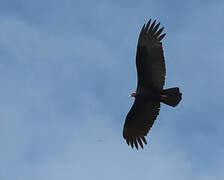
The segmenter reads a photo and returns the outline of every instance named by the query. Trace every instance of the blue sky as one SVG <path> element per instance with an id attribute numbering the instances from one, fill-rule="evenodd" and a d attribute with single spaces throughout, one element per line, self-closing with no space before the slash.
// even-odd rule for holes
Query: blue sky
<path id="1" fill-rule="evenodd" d="M 81 179 L 85 180 L 94 179 L 123 179 L 188 180 L 224 180 L 223 103 L 224 99 L 223 92 L 224 40 L 222 36 L 224 30 L 223 13 L 224 2 L 220 0 L 212 1 L 167 1 L 163 0 L 134 2 L 126 1 L 82 1 L 60 0 L 38 1 L 31 0 L 11 1 L 2 0 L 0 8 L 0 77 L 2 86 L 0 88 L 0 160 L 0 180 L 42 180 Z M 162 104 L 160 113 L 152 129 L 147 137 L 148 143 L 144 150 L 136 151 L 127 146 L 122 137 L 122 130 L 125 117 L 133 102 L 128 96 L 136 87 L 136 79 L 135 58 L 137 38 L 142 25 L 151 17 L 160 21 L 167 34 L 163 41 L 167 72 L 166 87 L 179 86 L 183 94 L 183 101 L 175 109 Z"/>

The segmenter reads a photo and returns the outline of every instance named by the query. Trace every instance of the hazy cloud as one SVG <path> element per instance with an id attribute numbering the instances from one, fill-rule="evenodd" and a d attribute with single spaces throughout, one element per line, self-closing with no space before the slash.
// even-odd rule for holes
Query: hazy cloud
<path id="1" fill-rule="evenodd" d="M 188 1 L 184 2 L 176 1 L 168 2 L 161 0 L 153 3 L 146 1 L 139 2 L 115 1 L 84 2 L 62 1 L 24 1 L 19 2 L 5 2 L 0 8 L 1 12 L 0 25 L 0 79 L 2 83 L 0 90 L 0 113 L 1 117 L 0 130 L 0 178 L 5 180 L 18 179 L 24 180 L 29 179 L 130 179 L 167 179 L 220 180 L 224 178 L 223 167 L 224 155 L 222 109 L 224 97 L 221 92 L 224 87 L 222 82 L 223 72 L 223 40 L 221 36 L 224 26 L 222 19 L 223 1 Z M 136 84 L 135 55 L 137 38 L 141 27 L 149 17 L 157 18 L 165 28 L 167 36 L 164 40 L 164 47 L 167 70 L 167 78 L 166 87 L 180 86 L 183 96 L 183 102 L 175 109 L 162 105 L 160 114 L 148 137 L 149 144 L 145 149 L 138 152 L 128 147 L 122 137 L 122 129 L 125 116 L 133 101 L 128 98 L 128 94 L 135 89 Z"/>

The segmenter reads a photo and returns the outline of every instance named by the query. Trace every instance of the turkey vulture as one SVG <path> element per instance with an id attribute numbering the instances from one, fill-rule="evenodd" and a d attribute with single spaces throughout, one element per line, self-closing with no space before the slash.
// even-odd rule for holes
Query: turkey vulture
<path id="1" fill-rule="evenodd" d="M 134 146 L 138 149 L 139 144 L 143 150 L 143 142 L 147 144 L 145 137 L 149 131 L 153 124 L 156 118 L 159 113 L 160 107 L 160 101 L 170 106 L 174 107 L 181 101 L 182 95 L 179 91 L 179 88 L 177 87 L 167 89 L 163 89 L 165 81 L 165 77 L 166 71 L 162 45 L 161 41 L 165 36 L 167 34 L 161 34 L 164 28 L 164 27 L 159 29 L 160 23 L 156 24 L 156 20 L 151 23 L 151 18 L 146 25 L 144 24 L 141 30 L 139 37 L 137 46 L 136 63 L 138 79 L 137 90 L 131 94 L 130 97 L 135 97 L 135 101 L 131 108 L 126 117 L 124 126 L 123 131 L 123 136 L 129 146 L 130 144 L 133 149 Z"/>

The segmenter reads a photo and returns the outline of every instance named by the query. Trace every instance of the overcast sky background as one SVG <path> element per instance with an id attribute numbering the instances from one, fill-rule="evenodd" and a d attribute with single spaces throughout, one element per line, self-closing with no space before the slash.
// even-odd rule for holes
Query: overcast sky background
<path id="1" fill-rule="evenodd" d="M 210 1 L 200 0 L 179 1 L 175 0 L 171 1 L 160 0 L 152 1 L 103 1 L 41 0 L 37 1 L 31 0 L 2 0 L 0 8 L 0 156 L 0 180 L 60 180 L 64 179 L 87 180 L 91 179 L 122 180 L 150 179 L 157 180 L 224 180 L 224 130 L 223 112 L 224 42 L 223 36 L 224 28 L 223 14 L 224 2 L 220 0 Z M 163 41 L 167 72 L 166 87 L 179 86 L 183 94 L 183 101 L 175 109 L 162 104 L 160 113 L 152 129 L 147 137 L 148 145 L 142 150 L 137 151 L 130 148 L 122 138 L 122 130 L 125 117 L 133 102 L 128 96 L 136 87 L 136 80 L 135 57 L 137 40 L 141 26 L 151 17 L 159 20 L 164 27 L 167 34 Z"/>

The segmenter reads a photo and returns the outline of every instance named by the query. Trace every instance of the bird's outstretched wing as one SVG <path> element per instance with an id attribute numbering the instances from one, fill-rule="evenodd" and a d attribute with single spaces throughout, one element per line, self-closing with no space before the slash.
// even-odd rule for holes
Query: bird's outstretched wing
<path id="1" fill-rule="evenodd" d="M 132 147 L 132 149 L 134 145 L 138 150 L 138 144 L 143 148 L 143 141 L 146 145 L 147 143 L 145 137 L 152 126 L 156 118 L 159 113 L 160 107 L 160 102 L 158 101 L 145 101 L 141 98 L 137 97 L 131 109 L 127 115 L 126 118 L 123 131 L 123 137 L 125 138 L 128 145 L 130 144 Z"/>
<path id="2" fill-rule="evenodd" d="M 151 23 L 151 18 L 148 23 L 143 26 L 139 36 L 137 48 L 136 60 L 136 64 L 138 77 L 138 81 L 137 92 L 142 89 L 146 89 L 156 91 L 162 91 L 165 81 L 165 73 L 166 75 L 165 64 L 161 40 L 165 37 L 165 34 L 161 34 L 163 30 L 163 27 L 159 29 L 160 22 L 157 25 L 155 21 Z M 159 112 L 160 104 L 159 100 L 157 101 L 152 101 L 148 100 L 144 97 L 136 97 L 133 105 L 126 118 L 124 127 L 123 132 L 123 136 L 126 140 L 129 145 L 130 143 L 133 148 L 134 144 L 137 149 L 139 144 L 143 148 L 143 141 L 146 145 L 145 137 L 152 126 Z"/>
<path id="3" fill-rule="evenodd" d="M 138 88 L 140 87 L 153 88 L 158 90 L 162 90 L 165 82 L 165 75 L 166 73 L 165 64 L 162 45 L 161 41 L 165 36 L 167 34 L 161 34 L 164 28 L 163 27 L 159 29 L 159 27 L 160 23 L 156 24 L 156 20 L 151 23 L 151 18 L 146 25 L 144 24 L 141 30 L 138 41 L 136 59 L 136 63 L 138 79 Z"/>

